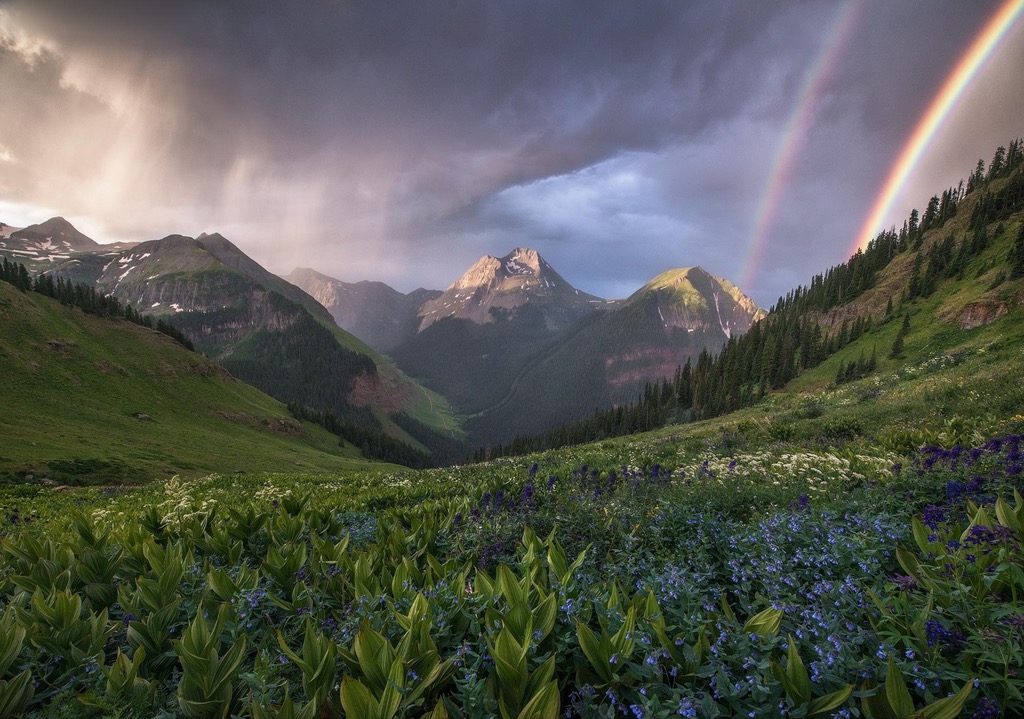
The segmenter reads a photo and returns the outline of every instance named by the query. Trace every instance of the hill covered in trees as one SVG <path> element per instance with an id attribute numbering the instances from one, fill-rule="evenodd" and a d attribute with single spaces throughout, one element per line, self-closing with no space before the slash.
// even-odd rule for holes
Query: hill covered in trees
<path id="1" fill-rule="evenodd" d="M 981 159 L 967 181 L 930 198 L 923 214 L 914 209 L 901 227 L 881 232 L 861 251 L 786 294 L 744 335 L 731 337 L 719 354 L 703 351 L 696 361 L 680 365 L 673 379 L 647 385 L 637 400 L 534 437 L 516 437 L 511 443 L 478 451 L 477 458 L 557 447 L 648 430 L 673 422 L 687 422 L 719 416 L 752 405 L 829 360 L 830 373 L 813 375 L 839 384 L 871 374 L 881 367 L 892 368 L 908 358 L 903 345 L 913 325 L 929 333 L 948 326 L 969 329 L 997 320 L 1024 303 L 1024 155 L 1024 143 L 1018 138 L 997 150 L 987 169 Z"/>

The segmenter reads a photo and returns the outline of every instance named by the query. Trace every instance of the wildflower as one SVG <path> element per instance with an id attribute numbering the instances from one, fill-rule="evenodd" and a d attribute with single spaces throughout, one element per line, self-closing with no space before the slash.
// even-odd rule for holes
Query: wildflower
<path id="1" fill-rule="evenodd" d="M 1003 621 L 1017 631 L 1024 631 L 1024 615 L 1019 614 L 1015 614 L 1004 617 Z"/>
<path id="2" fill-rule="evenodd" d="M 694 717 L 698 716 L 697 711 L 693 704 L 692 700 L 688 698 L 682 698 L 679 703 L 678 714 L 685 717 Z"/>
<path id="3" fill-rule="evenodd" d="M 995 700 L 983 697 L 979 699 L 974 712 L 971 716 L 971 719 L 998 719 L 1001 715 L 999 704 Z"/>
<path id="4" fill-rule="evenodd" d="M 934 530 L 938 528 L 939 524 L 946 521 L 946 512 L 945 508 L 934 505 L 928 505 L 924 510 L 922 517 L 922 521 L 925 525 Z"/>
<path id="5" fill-rule="evenodd" d="M 912 577 L 908 577 L 904 575 L 897 575 L 892 578 L 894 584 L 903 592 L 908 592 L 915 587 L 918 586 L 918 580 L 916 580 Z"/>
<path id="6" fill-rule="evenodd" d="M 938 647 L 945 654 L 955 655 L 961 650 L 966 639 L 962 633 L 954 629 L 953 630 L 947 629 L 940 620 L 933 619 L 926 622 L 926 631 L 927 643 L 929 647 Z"/>

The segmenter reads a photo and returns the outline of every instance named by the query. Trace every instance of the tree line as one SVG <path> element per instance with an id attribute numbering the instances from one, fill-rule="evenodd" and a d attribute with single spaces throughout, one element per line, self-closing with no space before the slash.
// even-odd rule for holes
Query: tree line
<path id="1" fill-rule="evenodd" d="M 84 313 L 100 317 L 110 317 L 124 319 L 134 324 L 158 331 L 170 337 L 190 351 L 194 351 L 194 345 L 184 334 L 168 321 L 139 313 L 130 304 L 122 303 L 111 295 L 102 294 L 89 285 L 43 274 L 38 275 L 33 279 L 23 264 L 10 262 L 6 257 L 0 263 L 0 279 L 11 284 L 23 292 L 34 292 L 56 300 L 65 306 L 77 308 Z"/>
<path id="2" fill-rule="evenodd" d="M 386 435 L 383 431 L 342 419 L 329 411 L 315 409 L 297 402 L 289 402 L 286 406 L 295 419 L 313 422 L 339 437 L 341 443 L 349 443 L 356 447 L 364 457 L 393 463 L 415 468 L 425 468 L 433 465 L 431 456 L 401 441 Z"/>

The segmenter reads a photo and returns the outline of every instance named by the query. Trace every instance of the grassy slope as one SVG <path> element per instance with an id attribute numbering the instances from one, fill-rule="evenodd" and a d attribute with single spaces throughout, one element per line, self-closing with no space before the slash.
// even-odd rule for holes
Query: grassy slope
<path id="1" fill-rule="evenodd" d="M 926 323 L 923 311 L 910 319 L 918 326 L 908 335 L 904 360 L 884 358 L 900 325 L 894 320 L 875 332 L 867 334 L 822 365 L 804 374 L 781 392 L 768 396 L 758 405 L 716 418 L 539 454 L 511 462 L 526 465 L 543 458 L 552 462 L 544 465 L 544 471 L 587 465 L 601 467 L 618 463 L 646 466 L 658 463 L 669 468 L 709 452 L 725 456 L 768 449 L 800 452 L 816 446 L 826 451 L 878 447 L 908 455 L 924 444 L 971 446 L 996 435 L 1024 431 L 1024 309 L 1020 308 L 989 325 L 971 330 Z M 879 369 L 868 378 L 836 386 L 833 381 L 840 359 L 855 360 L 863 349 L 869 356 L 873 344 L 879 345 Z"/>
<path id="2" fill-rule="evenodd" d="M 145 479 L 181 472 L 188 474 L 243 471 L 339 471 L 380 466 L 362 459 L 353 448 L 339 448 L 334 436 L 313 425 L 295 423 L 282 404 L 231 378 L 203 356 L 186 352 L 163 335 L 122 321 L 90 317 L 33 293 L 23 294 L 0 282 L 0 383 L 3 409 L 0 415 L 0 474 L 32 472 L 61 479 L 62 475 L 46 462 L 80 460 L 115 463 L 99 469 L 114 478 Z"/>
<path id="3" fill-rule="evenodd" d="M 713 419 L 542 454 L 560 464 L 599 463 L 608 455 L 635 458 L 637 463 L 674 465 L 679 457 L 711 449 L 722 451 L 732 444 L 752 452 L 765 446 L 803 448 L 808 442 L 826 447 L 882 444 L 895 451 L 908 452 L 929 443 L 951 446 L 1010 431 L 1024 431 L 1024 280 L 1005 281 L 992 288 L 1024 217 L 1017 216 L 988 228 L 992 244 L 980 255 L 972 259 L 961 279 L 944 279 L 930 297 L 898 306 L 914 260 L 912 251 L 900 256 L 883 272 L 878 285 L 825 319 L 835 325 L 867 312 L 880 319 L 890 295 L 897 306 L 893 316 L 755 406 Z M 1005 303 L 1009 311 L 999 319 L 979 327 L 963 330 L 956 320 L 962 307 L 976 303 Z M 838 365 L 869 357 L 874 349 L 879 362 L 875 373 L 861 380 L 835 386 Z M 957 217 L 925 236 L 923 252 L 951 233 L 958 238 L 964 237 L 971 209 L 970 197 Z M 888 357 L 905 312 L 910 315 L 911 327 L 900 358 Z"/>

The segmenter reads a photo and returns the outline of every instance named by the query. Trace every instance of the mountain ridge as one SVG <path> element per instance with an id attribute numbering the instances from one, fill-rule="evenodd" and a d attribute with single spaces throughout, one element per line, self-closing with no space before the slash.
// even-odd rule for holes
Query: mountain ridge
<path id="1" fill-rule="evenodd" d="M 117 252 L 79 253 L 49 271 L 75 281 L 84 281 L 135 306 L 143 312 L 172 320 L 197 348 L 226 366 L 233 374 L 282 401 L 297 402 L 365 426 L 379 426 L 387 435 L 421 449 L 422 444 L 390 419 L 393 413 L 405 413 L 432 428 L 460 434 L 445 400 L 417 384 L 366 343 L 338 327 L 328 311 L 308 293 L 263 268 L 222 235 L 204 233 L 197 237 L 170 235 Z"/>
<path id="2" fill-rule="evenodd" d="M 441 295 L 441 291 L 420 288 L 403 294 L 382 282 L 367 280 L 351 283 L 344 282 L 309 268 L 296 268 L 284 278 L 306 291 L 328 310 L 338 325 L 380 352 L 387 353 L 416 333 L 418 321 L 417 313 L 422 303 Z"/>

